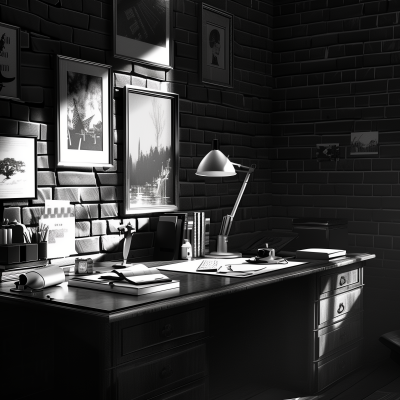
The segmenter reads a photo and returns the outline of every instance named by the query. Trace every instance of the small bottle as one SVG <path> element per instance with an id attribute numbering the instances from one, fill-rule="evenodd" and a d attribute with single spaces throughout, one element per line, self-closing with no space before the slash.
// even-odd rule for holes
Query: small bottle
<path id="1" fill-rule="evenodd" d="M 192 247 L 188 239 L 184 239 L 184 243 L 181 247 L 181 259 L 190 261 L 192 257 Z"/>

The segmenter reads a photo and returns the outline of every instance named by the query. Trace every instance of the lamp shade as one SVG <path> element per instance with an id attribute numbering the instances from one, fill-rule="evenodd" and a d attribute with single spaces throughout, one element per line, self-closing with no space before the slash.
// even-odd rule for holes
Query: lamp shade
<path id="1" fill-rule="evenodd" d="M 218 148 L 218 140 L 215 139 L 213 145 L 213 149 L 204 157 L 200 163 L 196 172 L 196 175 L 202 176 L 213 177 L 224 177 L 236 175 L 235 169 L 233 165 L 230 161 Z"/>

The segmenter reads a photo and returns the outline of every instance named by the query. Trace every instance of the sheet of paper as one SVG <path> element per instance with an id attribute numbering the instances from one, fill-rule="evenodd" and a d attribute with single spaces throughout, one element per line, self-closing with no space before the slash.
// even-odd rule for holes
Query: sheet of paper
<path id="1" fill-rule="evenodd" d="M 219 272 L 213 272 L 197 271 L 198 266 L 202 263 L 203 259 L 194 260 L 189 262 L 167 265 L 156 268 L 165 271 L 183 272 L 213 275 L 219 276 L 240 277 L 244 278 L 247 277 L 261 274 L 305 264 L 307 262 L 288 261 L 288 264 L 250 264 L 246 262 L 248 258 L 226 259 L 218 259 Z M 235 272 L 230 270 L 227 266 L 230 266 L 235 264 L 235 268 L 243 268 L 243 272 Z"/>

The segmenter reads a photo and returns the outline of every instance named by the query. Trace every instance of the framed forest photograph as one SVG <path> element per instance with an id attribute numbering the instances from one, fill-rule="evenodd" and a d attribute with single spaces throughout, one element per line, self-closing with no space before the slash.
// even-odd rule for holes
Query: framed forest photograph
<path id="1" fill-rule="evenodd" d="M 227 87 L 233 87 L 233 49 L 232 45 L 233 41 L 233 15 L 208 5 L 202 2 L 201 25 L 201 65 L 202 81 L 205 83 Z"/>
<path id="2" fill-rule="evenodd" d="M 173 57 L 172 34 L 172 5 L 170 0 L 114 0 L 113 18 L 114 22 L 113 27 L 113 39 L 114 57 L 126 59 L 135 62 L 167 69 L 172 68 Z"/>
<path id="3" fill-rule="evenodd" d="M 125 114 L 124 129 L 125 133 L 124 152 L 124 215 L 174 211 L 178 210 L 178 172 L 179 168 L 178 147 L 178 131 L 179 97 L 176 93 L 165 92 L 127 85 L 124 89 L 124 106 Z"/>
<path id="4" fill-rule="evenodd" d="M 112 75 L 110 66 L 95 63 L 57 55 L 57 71 L 58 75 L 57 90 L 58 109 L 57 118 L 57 166 L 98 167 L 112 167 L 112 157 L 113 143 L 111 109 L 112 103 Z"/>
<path id="5" fill-rule="evenodd" d="M 20 98 L 20 28 L 15 26 L 9 25 L 4 23 L 0 23 L 0 61 L 1 65 L 0 74 L 0 97 L 19 100 Z"/>
<path id="6" fill-rule="evenodd" d="M 36 199 L 37 195 L 37 137 L 14 136 L 0 135 L 0 200 Z"/>

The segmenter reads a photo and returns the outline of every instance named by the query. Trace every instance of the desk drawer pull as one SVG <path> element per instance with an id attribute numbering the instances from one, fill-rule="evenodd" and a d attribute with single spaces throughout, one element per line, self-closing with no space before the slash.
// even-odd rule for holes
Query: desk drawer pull
<path id="1" fill-rule="evenodd" d="M 340 303 L 339 307 L 337 311 L 338 314 L 340 314 L 344 311 L 345 307 L 343 303 Z"/>
<path id="2" fill-rule="evenodd" d="M 173 371 L 170 365 L 168 365 L 163 368 L 160 373 L 160 378 L 163 379 L 169 378 L 172 375 Z"/>
<path id="3" fill-rule="evenodd" d="M 172 335 L 173 331 L 173 325 L 169 323 L 164 325 L 160 332 L 160 335 L 164 338 L 168 338 Z"/>
<path id="4" fill-rule="evenodd" d="M 343 275 L 340 279 L 340 283 L 339 281 L 340 286 L 344 285 L 346 283 L 346 279 Z"/>

